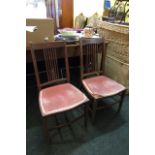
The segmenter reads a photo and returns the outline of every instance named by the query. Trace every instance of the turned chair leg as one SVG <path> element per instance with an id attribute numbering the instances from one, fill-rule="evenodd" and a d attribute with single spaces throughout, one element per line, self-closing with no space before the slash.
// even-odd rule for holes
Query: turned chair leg
<path id="1" fill-rule="evenodd" d="M 124 99 L 125 98 L 126 90 L 122 92 L 120 101 L 118 109 L 117 113 L 118 112 L 120 112 Z"/>
<path id="2" fill-rule="evenodd" d="M 93 107 L 92 112 L 92 122 L 94 125 L 96 116 L 97 105 L 97 101 L 95 99 L 92 104 L 92 109 Z"/>
<path id="3" fill-rule="evenodd" d="M 49 143 L 50 141 L 48 130 L 48 124 L 47 117 L 44 117 L 43 120 L 43 125 L 44 137 L 46 142 Z"/>

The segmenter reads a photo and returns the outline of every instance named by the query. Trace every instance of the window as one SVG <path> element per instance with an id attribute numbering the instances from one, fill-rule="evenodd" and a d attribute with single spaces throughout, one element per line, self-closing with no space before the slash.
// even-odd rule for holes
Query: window
<path id="1" fill-rule="evenodd" d="M 45 0 L 27 0 L 26 3 L 26 18 L 46 18 L 46 11 Z"/>

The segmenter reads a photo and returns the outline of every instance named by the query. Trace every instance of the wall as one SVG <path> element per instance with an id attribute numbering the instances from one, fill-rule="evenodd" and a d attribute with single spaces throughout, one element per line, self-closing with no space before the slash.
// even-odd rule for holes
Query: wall
<path id="1" fill-rule="evenodd" d="M 82 12 L 83 12 L 84 15 L 89 17 L 90 16 L 96 12 L 97 12 L 101 15 L 102 15 L 103 9 L 103 0 L 74 0 L 74 18 Z"/>
<path id="2" fill-rule="evenodd" d="M 27 0 L 26 9 L 26 18 L 46 18 L 46 7 L 44 1 L 44 0 L 37 1 L 33 0 L 29 1 L 31 0 Z"/>
<path id="3" fill-rule="evenodd" d="M 83 12 L 85 16 L 89 17 L 90 16 L 96 12 L 100 15 L 104 14 L 103 13 L 103 10 L 104 0 L 74 0 L 74 18 L 82 12 Z M 115 0 L 111 0 L 111 4 L 113 5 Z"/>

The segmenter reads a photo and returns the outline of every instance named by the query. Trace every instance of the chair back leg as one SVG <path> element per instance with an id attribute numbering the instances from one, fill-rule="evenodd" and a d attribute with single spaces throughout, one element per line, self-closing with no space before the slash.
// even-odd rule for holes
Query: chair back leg
<path id="1" fill-rule="evenodd" d="M 88 117 L 88 102 L 86 102 L 84 106 L 84 124 L 86 129 L 87 129 L 87 125 Z"/>
<path id="2" fill-rule="evenodd" d="M 48 129 L 48 122 L 47 117 L 44 117 L 43 120 L 43 128 L 45 141 L 47 143 L 51 142 L 50 141 L 50 139 Z"/>
<path id="3" fill-rule="evenodd" d="M 118 112 L 120 112 L 124 99 L 125 98 L 126 90 L 125 90 L 121 93 L 121 97 L 118 109 L 117 113 Z"/>
<path id="4" fill-rule="evenodd" d="M 95 122 L 96 115 L 97 107 L 97 100 L 94 99 L 92 105 L 92 124 L 96 123 Z"/>

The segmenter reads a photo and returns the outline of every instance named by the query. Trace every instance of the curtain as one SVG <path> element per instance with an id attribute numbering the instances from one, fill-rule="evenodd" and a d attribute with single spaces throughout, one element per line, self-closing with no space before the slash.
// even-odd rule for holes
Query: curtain
<path id="1" fill-rule="evenodd" d="M 46 13 L 47 17 L 53 18 L 54 20 L 55 34 L 57 30 L 58 27 L 59 29 L 59 6 L 58 5 L 59 1 L 57 0 L 45 0 L 46 8 Z"/>
<path id="2" fill-rule="evenodd" d="M 45 0 L 46 8 L 46 13 L 47 17 L 50 17 L 55 18 L 55 6 L 54 1 L 56 0 Z"/>

